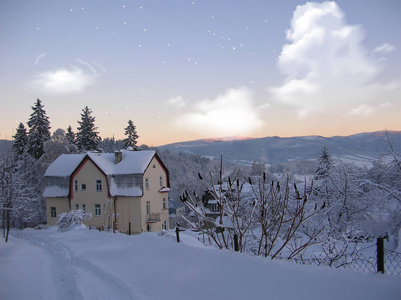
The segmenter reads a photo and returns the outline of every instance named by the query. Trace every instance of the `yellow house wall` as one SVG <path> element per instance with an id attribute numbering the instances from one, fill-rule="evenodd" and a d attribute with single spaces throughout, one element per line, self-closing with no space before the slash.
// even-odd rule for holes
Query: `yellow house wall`
<path id="1" fill-rule="evenodd" d="M 131 233 L 142 233 L 141 206 L 141 197 L 117 197 L 115 201 L 117 217 L 117 229 L 121 232 L 128 233 L 129 227 L 129 223 L 131 223 Z"/>
<path id="2" fill-rule="evenodd" d="M 111 201 L 109 201 L 107 181 L 105 175 L 96 167 L 92 161 L 87 160 L 77 174 L 73 177 L 71 182 L 72 186 L 71 209 L 75 211 L 77 203 L 80 210 L 83 208 L 82 204 L 85 204 L 85 210 L 92 213 L 92 218 L 87 223 L 96 227 L 105 226 L 109 226 L 108 212 L 110 212 Z M 101 212 L 100 216 L 95 216 L 95 204 L 100 204 Z M 102 191 L 96 191 L 96 180 L 101 180 L 102 184 Z M 81 190 L 81 185 L 86 183 L 86 190 Z M 75 191 L 75 180 L 77 180 L 78 185 L 78 189 Z"/>
<path id="3" fill-rule="evenodd" d="M 168 202 L 168 192 L 160 193 L 159 190 L 163 187 L 167 186 L 167 176 L 160 163 L 154 157 L 145 172 L 143 180 L 143 188 L 144 194 L 141 201 L 142 225 L 142 230 L 145 231 L 147 230 L 146 215 L 146 202 L 149 201 L 150 205 L 150 213 L 160 213 L 160 221 L 155 223 L 150 223 L 152 232 L 162 231 L 162 227 L 163 221 L 167 221 L 167 230 L 169 227 Z M 162 208 L 163 203 L 162 203 L 164 197 L 166 200 L 166 209 Z M 149 189 L 146 189 L 146 177 L 149 181 Z M 160 176 L 162 176 L 162 185 L 160 185 Z"/>
<path id="4" fill-rule="evenodd" d="M 46 206 L 47 220 L 47 224 L 50 226 L 54 226 L 56 223 L 60 214 L 64 212 L 68 212 L 70 211 L 69 206 L 69 202 L 68 198 L 46 198 Z M 51 207 L 56 207 L 56 214 L 57 214 L 56 218 L 52 218 L 51 215 Z"/>

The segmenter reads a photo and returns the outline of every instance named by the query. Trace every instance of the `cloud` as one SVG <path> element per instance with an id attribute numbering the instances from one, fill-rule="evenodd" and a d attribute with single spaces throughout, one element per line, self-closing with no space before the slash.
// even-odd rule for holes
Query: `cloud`
<path id="1" fill-rule="evenodd" d="M 361 105 L 356 108 L 349 111 L 346 115 L 347 116 L 364 115 L 368 115 L 374 112 L 374 109 L 372 107 L 365 105 Z"/>
<path id="2" fill-rule="evenodd" d="M 250 134 L 256 130 L 261 128 L 264 122 L 260 119 L 258 109 L 253 106 L 253 96 L 250 90 L 246 88 L 238 88 L 236 89 L 229 89 L 223 94 L 212 100 L 203 100 L 190 107 L 188 111 L 181 115 L 177 118 L 175 124 L 180 127 L 203 134 L 206 137 L 217 136 L 221 137 L 245 135 Z M 182 102 L 176 97 L 174 101 L 169 101 L 170 104 L 174 104 L 174 102 L 180 106 Z"/>
<path id="3" fill-rule="evenodd" d="M 42 92 L 53 95 L 78 94 L 84 92 L 87 87 L 94 83 L 102 72 L 105 72 L 104 67 L 100 74 L 91 64 L 79 59 L 75 60 L 80 64 L 74 65 L 68 68 L 60 68 L 38 73 L 35 79 L 32 80 L 28 83 L 31 87 Z"/>
<path id="4" fill-rule="evenodd" d="M 307 3 L 297 7 L 293 14 L 290 28 L 286 33 L 286 37 L 289 43 L 283 46 L 282 51 L 278 58 L 277 68 L 285 76 L 282 85 L 268 88 L 273 100 L 297 107 L 299 117 L 304 118 L 314 113 L 323 111 L 335 106 L 343 106 L 346 110 L 346 105 L 352 103 L 359 106 L 376 100 L 378 95 L 392 85 L 381 84 L 377 79 L 382 70 L 382 65 L 369 55 L 369 51 L 362 44 L 365 35 L 363 30 L 360 26 L 346 24 L 344 14 L 335 2 L 326 2 L 322 3 Z M 381 52 L 390 51 L 392 46 L 385 44 L 376 49 Z"/>
<path id="5" fill-rule="evenodd" d="M 43 58 L 49 53 L 45 52 L 43 53 L 40 54 L 40 56 L 39 54 L 35 60 L 33 65 L 36 66 L 42 58 Z"/>
<path id="6" fill-rule="evenodd" d="M 389 53 L 395 50 L 395 47 L 389 44 L 385 43 L 385 44 L 379 46 L 375 48 L 372 52 L 375 53 Z"/>
<path id="7" fill-rule="evenodd" d="M 173 106 L 180 109 L 185 107 L 188 105 L 182 96 L 177 96 L 168 100 L 167 103 L 168 105 Z"/>

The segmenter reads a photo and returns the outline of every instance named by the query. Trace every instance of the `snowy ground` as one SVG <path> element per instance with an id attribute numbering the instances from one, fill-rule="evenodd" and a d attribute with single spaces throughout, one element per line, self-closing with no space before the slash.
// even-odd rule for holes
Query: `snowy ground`
<path id="1" fill-rule="evenodd" d="M 303 266 L 220 250 L 204 246 L 191 236 L 181 234 L 183 242 L 178 244 L 173 237 L 160 237 L 155 234 L 147 233 L 136 236 L 129 236 L 78 228 L 62 234 L 52 228 L 38 231 L 30 229 L 11 231 L 9 242 L 0 241 L 0 299 L 190 299 L 401 299 L 401 277 L 375 274 L 366 274 L 353 271 L 337 270 L 321 267 Z"/>

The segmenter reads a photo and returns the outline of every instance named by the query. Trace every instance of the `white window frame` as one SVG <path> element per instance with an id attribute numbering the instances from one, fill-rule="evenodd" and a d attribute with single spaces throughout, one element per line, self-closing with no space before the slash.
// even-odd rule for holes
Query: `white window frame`
<path id="1" fill-rule="evenodd" d="M 101 205 L 99 204 L 94 204 L 94 215 L 97 216 L 101 216 Z"/>
<path id="2" fill-rule="evenodd" d="M 162 226 L 164 227 L 161 229 L 167 230 L 167 222 L 168 221 L 164 220 Z"/>
<path id="3" fill-rule="evenodd" d="M 147 178 L 149 177 L 145 178 L 145 189 L 148 190 L 149 190 L 149 178 Z"/>
<path id="4" fill-rule="evenodd" d="M 162 209 L 167 209 L 167 207 L 166 198 L 163 198 L 162 203 Z"/>
<path id="5" fill-rule="evenodd" d="M 96 179 L 95 182 L 95 191 L 97 192 L 101 192 L 102 190 L 102 180 L 100 179 Z"/>
<path id="6" fill-rule="evenodd" d="M 56 207 L 51 207 L 50 210 L 51 208 L 50 212 L 51 210 L 51 217 L 53 218 L 57 218 L 57 214 Z"/>
<path id="7" fill-rule="evenodd" d="M 161 176 L 159 177 L 160 187 L 163 187 L 163 177 Z"/>
<path id="8" fill-rule="evenodd" d="M 86 204 L 82 204 L 82 210 L 85 211 L 86 211 Z"/>
<path id="9" fill-rule="evenodd" d="M 150 218 L 150 203 L 148 200 L 146 203 L 146 220 L 149 220 Z"/>
<path id="10" fill-rule="evenodd" d="M 76 210 L 79 210 L 79 204 L 76 204 L 75 206 Z"/>
<path id="11" fill-rule="evenodd" d="M 80 190 L 82 191 L 86 191 L 86 184 L 84 183 L 83 182 L 80 186 Z"/>
<path id="12" fill-rule="evenodd" d="M 77 192 L 78 190 L 78 181 L 76 180 L 74 180 L 74 191 Z"/>

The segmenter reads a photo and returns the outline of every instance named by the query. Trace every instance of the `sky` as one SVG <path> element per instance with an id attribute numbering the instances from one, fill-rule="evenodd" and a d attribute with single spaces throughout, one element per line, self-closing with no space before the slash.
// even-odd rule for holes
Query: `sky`
<path id="1" fill-rule="evenodd" d="M 266 0 L 262 1 L 175 1 L 105 1 L 1 0 L 0 6 L 0 139 L 10 139 L 21 121 L 26 125 L 37 97 L 42 100 L 53 131 L 71 126 L 76 133 L 83 107 L 89 106 L 101 137 L 125 138 L 124 130 L 131 118 L 139 135 L 138 143 L 153 146 L 198 139 L 239 136 L 246 137 L 321 135 L 325 136 L 344 135 L 377 130 L 401 130 L 401 0 L 344 0 L 333 2 L 318 2 Z"/>

